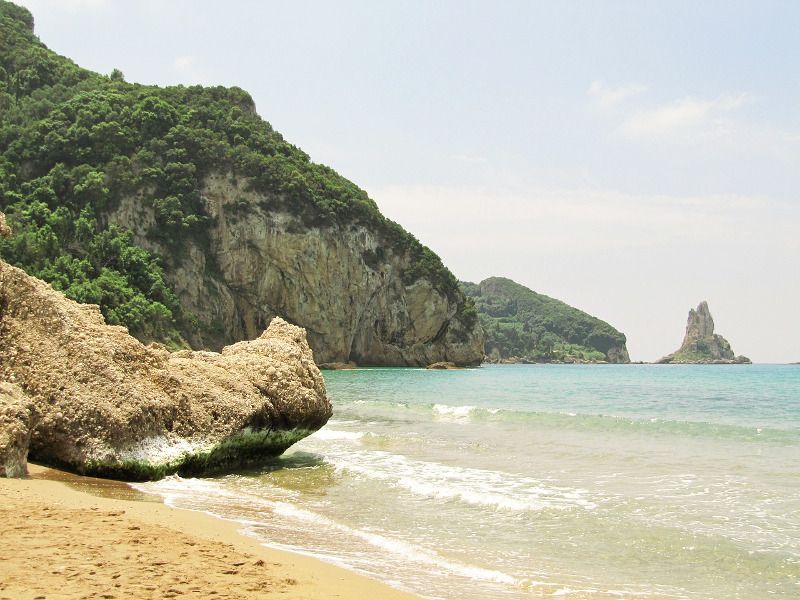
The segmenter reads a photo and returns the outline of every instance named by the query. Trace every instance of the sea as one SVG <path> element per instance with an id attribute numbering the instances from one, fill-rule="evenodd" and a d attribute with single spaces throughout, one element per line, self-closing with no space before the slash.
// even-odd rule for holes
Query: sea
<path id="1" fill-rule="evenodd" d="M 358 369 L 323 373 L 335 413 L 327 425 L 261 469 L 209 478 L 170 478 L 137 486 L 144 491 L 159 495 L 171 506 L 201 511 L 240 523 L 242 531 L 269 546 L 317 557 L 429 599 L 627 598 L 751 600 L 800 597 L 800 365 L 487 365 L 466 370 Z"/>

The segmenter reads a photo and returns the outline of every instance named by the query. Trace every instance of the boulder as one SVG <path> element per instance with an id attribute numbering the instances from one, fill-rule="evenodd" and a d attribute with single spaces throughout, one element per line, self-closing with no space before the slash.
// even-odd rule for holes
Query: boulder
<path id="1" fill-rule="evenodd" d="M 357 364 L 351 361 L 349 362 L 338 362 L 322 363 L 317 366 L 322 370 L 349 370 L 357 368 Z"/>
<path id="2" fill-rule="evenodd" d="M 158 478 L 171 473 L 194 474 L 222 471 L 254 464 L 281 453 L 292 444 L 325 424 L 332 411 L 321 374 L 316 366 L 304 330 L 275 317 L 259 338 L 225 347 L 220 353 L 184 351 L 170 353 L 161 345 L 144 346 L 120 326 L 107 326 L 97 306 L 74 303 L 41 281 L 0 260 L 0 381 L 13 382 L 28 396 L 40 418 L 32 432 L 29 451 L 31 459 L 88 474 L 138 480 Z"/>
<path id="3" fill-rule="evenodd" d="M 677 351 L 660 359 L 656 364 L 668 364 L 672 363 L 689 364 L 750 364 L 751 360 L 744 356 L 735 356 L 728 341 L 719 334 L 714 333 L 714 322 L 706 301 L 702 301 L 696 309 L 690 309 L 683 343 Z"/>

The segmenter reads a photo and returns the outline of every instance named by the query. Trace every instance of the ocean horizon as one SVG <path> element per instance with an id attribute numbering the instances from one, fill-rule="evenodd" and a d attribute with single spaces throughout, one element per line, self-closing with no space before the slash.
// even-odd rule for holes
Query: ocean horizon
<path id="1" fill-rule="evenodd" d="M 176 477 L 135 486 L 161 496 L 170 506 L 203 511 L 240 523 L 245 532 L 269 546 L 309 554 L 427 598 L 664 598 L 711 599 L 796 598 L 800 593 L 800 370 L 790 365 L 643 365 L 488 365 L 475 369 L 448 371 L 376 368 L 324 372 L 335 414 L 329 424 L 262 469 L 215 477 L 191 479 Z"/>

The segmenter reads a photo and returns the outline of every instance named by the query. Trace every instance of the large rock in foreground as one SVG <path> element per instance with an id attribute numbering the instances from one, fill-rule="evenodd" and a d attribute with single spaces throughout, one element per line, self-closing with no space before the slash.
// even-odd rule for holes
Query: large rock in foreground
<path id="1" fill-rule="evenodd" d="M 0 380 L 17 385 L 31 401 L 40 419 L 33 429 L 30 441 L 30 458 L 88 474 L 135 480 L 158 478 L 170 473 L 194 474 L 218 471 L 254 464 L 283 452 L 288 446 L 324 425 L 332 413 L 320 372 L 316 366 L 303 329 L 276 318 L 258 339 L 225 347 L 221 353 L 183 351 L 172 354 L 159 345 L 144 346 L 120 327 L 106 325 L 97 307 L 72 302 L 43 282 L 0 260 Z"/>
<path id="2" fill-rule="evenodd" d="M 676 363 L 685 364 L 747 364 L 751 363 L 750 359 L 744 356 L 735 356 L 728 341 L 720 335 L 714 333 L 714 323 L 706 301 L 702 301 L 696 309 L 690 309 L 684 340 L 679 350 L 660 359 L 657 363 L 662 364 Z"/>

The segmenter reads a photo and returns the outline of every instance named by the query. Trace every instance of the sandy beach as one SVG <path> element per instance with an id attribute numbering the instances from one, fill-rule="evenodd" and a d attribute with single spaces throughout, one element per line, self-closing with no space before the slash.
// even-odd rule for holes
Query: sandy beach
<path id="1" fill-rule="evenodd" d="M 184 597 L 217 598 L 368 599 L 411 600 L 417 597 L 400 592 L 378 582 L 309 557 L 268 549 L 237 531 L 236 525 L 201 513 L 174 509 L 121 483 L 82 477 L 30 464 L 30 479 L 0 479 L 0 536 L 5 541 L 0 552 L 0 599 L 113 598 L 175 598 Z"/>

